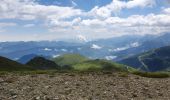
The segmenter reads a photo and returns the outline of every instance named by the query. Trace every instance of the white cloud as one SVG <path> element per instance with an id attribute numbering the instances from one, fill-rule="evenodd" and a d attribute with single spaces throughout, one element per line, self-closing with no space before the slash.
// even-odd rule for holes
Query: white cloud
<path id="1" fill-rule="evenodd" d="M 63 49 L 61 49 L 61 51 L 66 52 L 69 50 Z"/>
<path id="2" fill-rule="evenodd" d="M 49 26 L 54 27 L 64 27 L 62 28 L 68 27 L 72 27 L 76 25 L 81 22 L 81 18 L 79 17 L 77 18 L 76 18 L 71 21 L 63 21 L 62 19 L 62 21 L 54 18 L 54 19 L 51 20 L 49 24 L 48 22 Z"/>
<path id="3" fill-rule="evenodd" d="M 113 60 L 117 58 L 117 56 L 106 56 L 105 59 L 108 60 Z"/>
<path id="4" fill-rule="evenodd" d="M 86 20 L 82 20 L 81 24 L 84 25 L 88 26 L 93 25 L 103 25 L 104 24 L 103 21 L 102 21 L 98 19 L 91 19 L 93 20 L 88 19 Z"/>
<path id="5" fill-rule="evenodd" d="M 92 44 L 91 48 L 94 49 L 101 49 L 102 47 L 95 44 Z"/>
<path id="6" fill-rule="evenodd" d="M 164 8 L 163 11 L 157 14 L 152 14 L 152 13 L 145 15 L 131 15 L 124 18 L 118 17 L 114 17 L 113 14 L 117 14 L 123 9 L 130 9 L 138 7 L 140 8 L 151 7 L 155 5 L 155 0 L 130 0 L 126 1 L 122 0 L 113 0 L 110 4 L 100 7 L 94 7 L 91 11 L 85 12 L 79 9 L 75 9 L 74 7 L 65 7 L 53 5 L 44 5 L 40 4 L 34 0 L 0 0 L 0 19 L 16 19 L 21 21 L 29 20 L 33 22 L 36 21 L 40 21 L 40 24 L 45 25 L 49 32 L 49 33 L 41 35 L 34 37 L 28 34 L 28 39 L 33 40 L 49 40 L 47 39 L 55 40 L 61 38 L 74 38 L 78 35 L 76 33 L 84 34 L 85 36 L 78 36 L 79 40 L 83 41 L 87 41 L 87 36 L 89 41 L 91 39 L 106 38 L 118 36 L 129 34 L 137 34 L 141 35 L 152 34 L 158 34 L 164 32 L 170 32 L 170 8 Z M 12 39 L 17 40 L 17 36 L 9 37 L 3 33 L 3 37 L 9 38 L 7 39 Z M 4 28 L 2 29 L 5 25 L 0 25 L 0 32 L 4 32 Z M 22 27 L 30 27 L 35 26 L 32 24 L 27 24 Z M 20 39 L 26 35 L 19 35 Z M 6 27 L 13 26 L 12 25 L 6 25 Z M 1 36 L 0 38 L 2 38 L 2 34 Z"/>
<path id="7" fill-rule="evenodd" d="M 163 9 L 163 12 L 167 14 L 170 14 L 170 8 L 167 8 Z"/>
<path id="8" fill-rule="evenodd" d="M 45 48 L 42 50 L 47 51 L 51 51 L 53 50 L 49 48 Z"/>
<path id="9" fill-rule="evenodd" d="M 169 32 L 170 30 L 170 15 L 166 14 L 149 14 L 145 16 L 143 15 L 132 15 L 126 18 L 114 17 L 109 17 L 105 19 L 90 19 L 84 20 L 80 23 L 85 26 L 81 27 L 83 28 L 86 29 L 91 33 L 95 34 L 97 31 L 98 35 L 96 35 L 96 37 L 101 36 L 107 37 L 118 36 L 128 34 L 136 34 L 140 35 L 153 34 L 157 34 L 165 32 Z M 87 27 L 91 26 L 89 27 L 91 28 L 87 28 Z M 99 31 L 102 30 L 104 31 Z M 101 34 L 104 33 L 106 34 Z"/>
<path id="10" fill-rule="evenodd" d="M 130 48 L 135 48 L 141 45 L 137 42 L 132 42 L 134 43 L 131 43 L 123 47 L 120 47 L 112 50 L 115 52 L 117 52 L 126 50 Z"/>
<path id="11" fill-rule="evenodd" d="M 77 6 L 77 3 L 72 0 L 71 0 L 72 6 L 75 7 Z"/>
<path id="12" fill-rule="evenodd" d="M 126 47 L 122 47 L 114 49 L 113 51 L 117 52 L 120 51 L 126 50 L 130 47 L 128 46 L 124 46 Z"/>
<path id="13" fill-rule="evenodd" d="M 120 12 L 122 9 L 126 8 L 128 9 L 138 7 L 142 7 L 140 8 L 147 7 L 151 7 L 156 4 L 155 1 L 156 0 L 130 0 L 127 2 L 119 0 L 113 0 L 111 3 L 105 6 L 98 8 L 100 7 L 95 7 L 89 12 L 90 13 L 88 14 L 93 16 L 106 18 L 111 16 L 113 12 L 115 14 L 116 14 Z"/>
<path id="14" fill-rule="evenodd" d="M 58 19 L 68 18 L 74 16 L 79 15 L 81 14 L 81 10 L 72 8 L 73 7 L 65 7 L 49 5 L 49 6 L 39 4 L 33 0 L 1 0 L 0 3 L 0 18 L 7 19 L 12 18 L 26 20 L 44 19 L 47 20 L 56 19 L 60 20 Z"/>
<path id="15" fill-rule="evenodd" d="M 82 42 L 87 42 L 88 41 L 86 37 L 82 35 L 77 35 L 77 39 Z"/>
<path id="16" fill-rule="evenodd" d="M 127 1 L 126 7 L 129 8 L 140 7 L 144 7 L 148 6 L 151 7 L 156 4 L 155 0 L 132 0 L 128 2 Z"/>
<path id="17" fill-rule="evenodd" d="M 60 57 L 59 56 L 61 55 L 57 54 L 52 56 L 54 58 Z"/>

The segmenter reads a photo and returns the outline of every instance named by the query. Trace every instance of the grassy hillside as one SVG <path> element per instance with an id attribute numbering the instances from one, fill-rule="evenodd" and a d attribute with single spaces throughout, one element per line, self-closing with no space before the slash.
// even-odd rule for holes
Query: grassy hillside
<path id="1" fill-rule="evenodd" d="M 83 62 L 88 60 L 89 59 L 81 55 L 77 54 L 65 54 L 56 58 L 52 59 L 55 63 L 61 66 L 68 66 Z"/>
<path id="2" fill-rule="evenodd" d="M 115 63 L 105 60 L 101 60 L 97 59 L 98 60 L 92 60 L 84 61 L 84 62 L 73 65 L 73 68 L 76 70 L 82 71 L 95 70 L 112 71 L 127 71 L 132 69 L 128 68 L 128 66 L 123 65 Z"/>
<path id="3" fill-rule="evenodd" d="M 169 70 L 170 68 L 170 46 L 165 46 L 167 47 L 164 47 L 152 50 L 138 55 L 124 59 L 125 60 L 120 61 L 120 63 L 135 67 L 136 68 L 143 69 L 141 70 L 148 71 L 152 71 L 150 72 L 158 71 L 162 71 Z"/>
<path id="4" fill-rule="evenodd" d="M 76 71 L 77 72 L 90 71 L 97 72 L 95 71 L 108 72 L 123 72 L 122 76 L 127 76 L 127 72 L 130 73 L 138 75 L 143 77 L 156 78 L 162 78 L 169 77 L 170 75 L 170 73 L 166 72 L 159 72 L 155 73 L 141 72 L 131 67 L 124 65 L 120 64 L 105 60 L 98 59 L 94 60 L 89 60 L 85 58 L 84 61 L 82 58 L 81 60 L 74 57 L 74 63 L 71 63 L 72 58 L 69 59 L 66 55 L 67 60 L 64 59 L 66 58 L 63 58 L 63 61 L 69 61 L 69 63 L 67 63 L 67 66 L 64 66 L 65 67 L 68 67 L 72 69 L 67 69 L 66 71 L 64 67 L 64 70 L 62 66 L 59 66 L 54 62 L 41 57 L 36 57 L 28 62 L 27 65 L 23 65 L 19 63 L 3 57 L 0 57 L 0 74 L 4 72 L 5 70 L 5 73 L 9 71 L 11 71 L 15 73 L 24 74 L 53 74 L 59 72 L 72 72 Z M 72 56 L 77 57 L 77 56 L 72 54 Z M 82 56 L 78 56 L 79 57 L 84 57 Z M 75 60 L 76 58 L 78 61 Z M 30 65 L 32 67 L 29 67 Z M 28 64 L 29 66 L 27 66 Z M 61 70 L 58 70 L 59 69 Z"/>
<path id="5" fill-rule="evenodd" d="M 52 60 L 56 62 L 56 64 L 60 65 L 62 68 L 63 69 L 70 69 L 78 71 L 99 71 L 103 70 L 112 71 L 132 71 L 136 69 L 129 67 L 125 65 L 115 63 L 111 61 L 103 60 L 99 59 L 93 60 L 87 58 L 81 55 L 77 54 L 67 54 L 63 55 Z"/>
<path id="6" fill-rule="evenodd" d="M 34 69 L 30 67 L 19 63 L 17 62 L 4 57 L 1 57 L 0 55 L 0 71 L 21 71 L 28 70 L 32 70 Z"/>

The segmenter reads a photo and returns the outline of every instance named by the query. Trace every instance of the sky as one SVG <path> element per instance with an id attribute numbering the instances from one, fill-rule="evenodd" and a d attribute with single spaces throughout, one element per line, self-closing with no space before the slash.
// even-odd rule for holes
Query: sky
<path id="1" fill-rule="evenodd" d="M 0 41 L 33 41 L 48 40 L 61 41 L 78 39 L 83 41 L 96 40 L 94 39 L 108 38 L 125 35 L 146 35 L 150 34 L 153 35 L 157 35 L 170 32 L 170 0 L 0 0 Z"/>

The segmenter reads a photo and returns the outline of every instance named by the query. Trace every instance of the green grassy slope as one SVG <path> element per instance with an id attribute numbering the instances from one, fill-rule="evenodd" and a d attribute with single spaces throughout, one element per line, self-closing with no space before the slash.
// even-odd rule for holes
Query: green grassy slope
<path id="1" fill-rule="evenodd" d="M 91 70 L 96 71 L 102 70 L 113 71 L 132 71 L 136 69 L 129 67 L 125 65 L 115 63 L 111 61 L 103 60 L 100 59 L 99 61 L 99 59 L 95 60 L 91 60 L 81 55 L 77 54 L 65 54 L 61 56 L 53 59 L 54 62 L 55 60 L 56 64 L 57 64 L 61 66 L 62 66 L 63 69 L 68 69 L 68 67 L 70 67 L 69 69 L 80 71 L 87 71 Z"/>
<path id="2" fill-rule="evenodd" d="M 61 66 L 68 66 L 83 62 L 88 60 L 89 59 L 85 57 L 78 54 L 65 54 L 56 58 L 52 59 L 55 63 Z"/>
<path id="3" fill-rule="evenodd" d="M 126 69 L 127 68 L 122 65 L 119 65 L 115 63 L 110 62 L 105 60 L 90 60 L 88 61 L 82 62 L 78 64 L 73 65 L 73 68 L 76 70 L 82 71 L 95 70 L 100 70 L 115 71 L 119 71 L 117 70 L 121 71 L 125 71 Z"/>
<path id="4" fill-rule="evenodd" d="M 110 61 L 105 60 L 101 60 L 97 59 L 98 60 L 92 60 L 84 61 L 84 62 L 73 65 L 73 69 L 81 71 L 95 70 L 110 71 L 131 71 L 136 70 L 125 65 L 118 64 Z"/>

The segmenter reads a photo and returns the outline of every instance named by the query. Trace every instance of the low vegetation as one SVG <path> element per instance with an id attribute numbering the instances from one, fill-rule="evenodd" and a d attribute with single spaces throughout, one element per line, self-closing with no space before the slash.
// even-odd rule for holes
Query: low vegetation
<path id="1" fill-rule="evenodd" d="M 134 73 L 132 74 L 138 75 L 143 77 L 154 78 L 165 78 L 170 77 L 170 73 L 166 72 L 144 72 L 136 71 L 131 73 Z"/>

